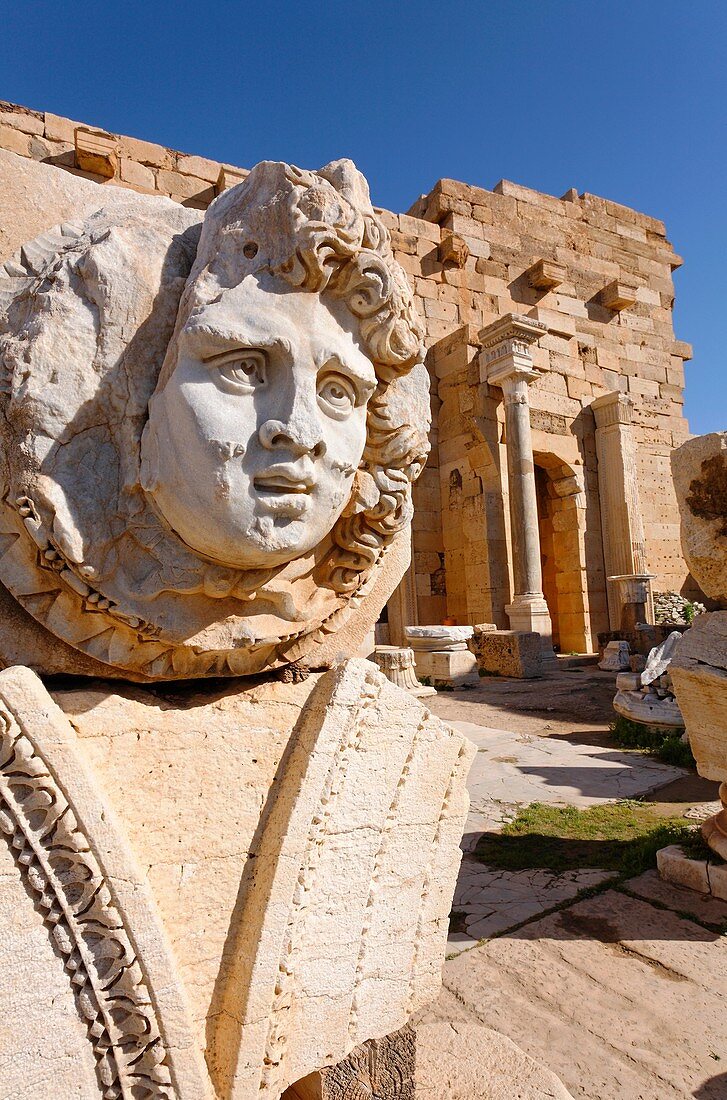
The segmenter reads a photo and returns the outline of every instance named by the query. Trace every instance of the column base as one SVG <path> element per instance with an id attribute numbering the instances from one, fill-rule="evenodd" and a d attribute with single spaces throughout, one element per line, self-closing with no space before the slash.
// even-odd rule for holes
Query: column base
<path id="1" fill-rule="evenodd" d="M 552 636 L 552 623 L 546 601 L 542 595 L 523 595 L 514 597 L 513 602 L 505 607 L 512 630 L 526 632 L 535 632 L 541 635 L 542 660 L 546 662 L 555 663 L 556 659 L 553 649 Z"/>

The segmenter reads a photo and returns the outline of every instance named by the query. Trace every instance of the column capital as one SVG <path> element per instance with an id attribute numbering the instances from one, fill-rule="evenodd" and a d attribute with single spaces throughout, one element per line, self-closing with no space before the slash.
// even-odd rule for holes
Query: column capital
<path id="1" fill-rule="evenodd" d="M 597 428 L 603 428 L 619 424 L 632 425 L 633 398 L 621 391 L 612 391 L 601 396 L 592 401 L 590 406 L 594 413 Z"/>
<path id="2" fill-rule="evenodd" d="M 547 333 L 547 325 L 532 318 L 517 314 L 507 314 L 480 331 L 480 380 L 501 387 L 504 381 L 517 379 L 529 383 L 539 375 L 534 368 L 529 347 Z"/>

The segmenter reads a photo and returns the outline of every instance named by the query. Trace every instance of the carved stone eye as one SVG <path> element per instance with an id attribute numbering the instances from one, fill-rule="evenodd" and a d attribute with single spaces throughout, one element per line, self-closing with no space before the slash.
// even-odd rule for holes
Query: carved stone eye
<path id="1" fill-rule="evenodd" d="M 318 397 L 319 403 L 328 414 L 340 419 L 347 417 L 355 407 L 356 401 L 356 393 L 353 385 L 349 379 L 339 374 L 329 373 L 319 380 L 318 389 Z"/>
<path id="2" fill-rule="evenodd" d="M 257 255 L 258 251 L 258 247 L 257 243 L 251 241 L 246 243 L 243 247 L 243 255 L 249 259 L 253 259 Z"/>
<path id="3" fill-rule="evenodd" d="M 262 352 L 251 351 L 232 356 L 219 366 L 219 373 L 222 378 L 236 388 L 244 392 L 250 392 L 266 382 L 265 358 Z"/>

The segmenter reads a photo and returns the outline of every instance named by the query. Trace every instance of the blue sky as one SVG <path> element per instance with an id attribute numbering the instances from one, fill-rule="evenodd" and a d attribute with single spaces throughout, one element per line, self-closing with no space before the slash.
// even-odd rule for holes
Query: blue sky
<path id="1" fill-rule="evenodd" d="M 490 188 L 502 177 L 560 196 L 569 186 L 607 197 L 666 220 L 668 235 L 686 263 L 676 274 L 675 335 L 694 344 L 694 360 L 687 365 L 687 413 L 694 433 L 727 428 L 727 359 L 723 348 L 727 270 L 727 80 L 727 5 L 709 0 L 508 0 L 340 3 L 247 0 L 167 3 L 0 0 L 0 97 L 216 159 L 247 165 L 272 157 L 314 168 L 339 155 L 352 157 L 370 180 L 374 203 L 402 211 L 443 175 Z"/>

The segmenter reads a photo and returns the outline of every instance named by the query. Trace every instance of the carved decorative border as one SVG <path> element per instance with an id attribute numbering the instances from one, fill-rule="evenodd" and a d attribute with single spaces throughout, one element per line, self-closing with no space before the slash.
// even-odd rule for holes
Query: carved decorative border
<path id="1" fill-rule="evenodd" d="M 84 1019 L 94 1051 L 103 1100 L 174 1100 L 175 1094 L 166 1051 L 142 969 L 102 871 L 69 802 L 41 755 L 9 711 L 0 703 L 0 831 L 7 837 L 14 859 L 36 900 L 55 947 L 63 955 L 80 1015 Z"/>

